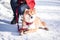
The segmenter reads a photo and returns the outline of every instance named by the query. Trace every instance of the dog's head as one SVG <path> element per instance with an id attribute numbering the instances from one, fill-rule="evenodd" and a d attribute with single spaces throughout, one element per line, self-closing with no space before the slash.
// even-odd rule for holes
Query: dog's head
<path id="1" fill-rule="evenodd" d="M 23 14 L 25 14 L 24 18 L 25 16 L 25 21 L 28 22 L 33 22 L 35 18 L 35 13 L 36 15 L 35 10 L 36 9 L 30 10 L 32 9 L 28 9 L 24 11 L 26 12 Z"/>

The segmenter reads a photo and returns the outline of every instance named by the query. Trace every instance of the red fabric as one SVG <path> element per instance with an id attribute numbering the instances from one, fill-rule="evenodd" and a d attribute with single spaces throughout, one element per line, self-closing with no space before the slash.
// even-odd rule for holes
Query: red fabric
<path id="1" fill-rule="evenodd" d="M 26 28 L 20 28 L 19 31 L 20 32 L 24 31 L 28 31 L 30 29 Z"/>
<path id="2" fill-rule="evenodd" d="M 29 9 L 33 9 L 35 5 L 35 1 L 33 0 L 26 0 L 27 5 L 31 8 Z M 21 1 L 25 1 L 23 0 L 18 0 L 19 5 Z"/>
<path id="3" fill-rule="evenodd" d="M 26 25 L 31 25 L 33 22 L 30 23 L 26 22 Z"/>
<path id="4" fill-rule="evenodd" d="M 18 21 L 18 8 L 16 8 L 16 24 Z"/>
<path id="5" fill-rule="evenodd" d="M 31 9 L 33 9 L 35 5 L 35 1 L 33 0 L 26 0 L 27 4 L 30 8 Z"/>

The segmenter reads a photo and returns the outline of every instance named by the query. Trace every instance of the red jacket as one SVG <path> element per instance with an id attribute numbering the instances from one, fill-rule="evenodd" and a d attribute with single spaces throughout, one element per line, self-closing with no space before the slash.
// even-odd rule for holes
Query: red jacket
<path id="1" fill-rule="evenodd" d="M 27 5 L 31 8 L 29 9 L 33 9 L 35 5 L 35 1 L 33 0 L 26 0 Z M 19 5 L 21 1 L 25 1 L 23 0 L 18 0 Z"/>
<path id="2" fill-rule="evenodd" d="M 31 9 L 33 9 L 35 5 L 35 1 L 33 0 L 26 0 L 27 4 L 30 8 Z"/>

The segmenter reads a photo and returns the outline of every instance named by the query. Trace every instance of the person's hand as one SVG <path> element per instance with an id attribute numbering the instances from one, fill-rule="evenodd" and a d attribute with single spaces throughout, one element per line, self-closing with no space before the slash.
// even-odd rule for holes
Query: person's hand
<path id="1" fill-rule="evenodd" d="M 22 0 L 20 3 L 24 3 Z"/>

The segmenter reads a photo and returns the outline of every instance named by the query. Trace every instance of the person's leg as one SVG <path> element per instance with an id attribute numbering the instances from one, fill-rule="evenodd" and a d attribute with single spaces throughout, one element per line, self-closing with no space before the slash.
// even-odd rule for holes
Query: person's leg
<path id="1" fill-rule="evenodd" d="M 20 7 L 19 5 L 18 12 L 21 16 L 22 15 L 24 14 L 25 9 L 29 9 L 30 8 L 26 5 L 28 4 L 22 4 Z"/>
<path id="2" fill-rule="evenodd" d="M 16 22 L 16 7 L 18 6 L 17 1 L 18 0 L 11 0 L 10 2 L 13 13 L 13 17 L 14 16 L 11 22 L 11 24 L 15 24 Z"/>

